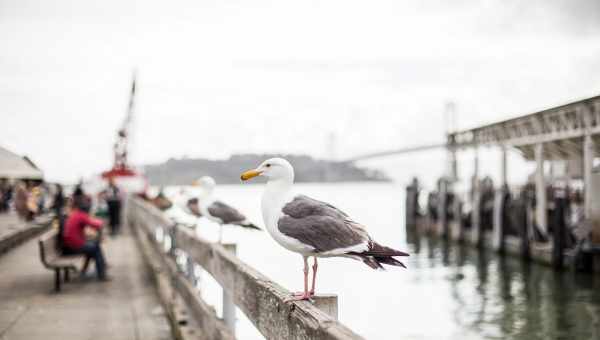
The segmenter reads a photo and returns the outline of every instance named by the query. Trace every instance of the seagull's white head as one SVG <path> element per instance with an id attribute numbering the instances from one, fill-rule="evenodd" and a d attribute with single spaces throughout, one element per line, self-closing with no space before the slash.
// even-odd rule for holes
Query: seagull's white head
<path id="1" fill-rule="evenodd" d="M 208 176 L 204 176 L 192 182 L 193 186 L 199 187 L 207 193 L 209 193 L 213 191 L 216 185 L 215 181 L 212 177 Z"/>
<path id="2" fill-rule="evenodd" d="M 294 178 L 294 170 L 291 164 L 286 160 L 282 158 L 271 158 L 263 162 L 255 169 L 244 172 L 241 176 L 241 180 L 245 181 L 257 176 L 263 176 L 271 180 L 283 180 L 293 182 Z"/>

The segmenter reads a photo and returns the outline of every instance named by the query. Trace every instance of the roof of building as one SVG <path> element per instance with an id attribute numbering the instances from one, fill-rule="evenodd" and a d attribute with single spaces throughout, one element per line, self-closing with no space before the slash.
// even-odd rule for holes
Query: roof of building
<path id="1" fill-rule="evenodd" d="M 43 173 L 29 158 L 20 156 L 0 146 L 0 178 L 23 179 L 43 179 Z"/>

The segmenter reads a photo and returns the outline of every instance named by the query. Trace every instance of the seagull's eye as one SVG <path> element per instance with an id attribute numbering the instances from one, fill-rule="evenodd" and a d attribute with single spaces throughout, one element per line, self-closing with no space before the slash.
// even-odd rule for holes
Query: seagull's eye
<path id="1" fill-rule="evenodd" d="M 271 167 L 271 164 L 266 164 L 266 167 Z"/>

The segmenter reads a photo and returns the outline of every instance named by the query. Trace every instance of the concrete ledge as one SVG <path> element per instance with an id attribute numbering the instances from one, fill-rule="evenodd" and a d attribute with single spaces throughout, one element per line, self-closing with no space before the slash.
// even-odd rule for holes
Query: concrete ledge
<path id="1" fill-rule="evenodd" d="M 183 340 L 208 339 L 192 332 L 189 332 L 188 327 L 194 325 L 190 325 L 186 317 L 187 313 L 187 309 L 181 298 L 175 291 L 168 276 L 163 268 L 158 254 L 155 254 L 147 239 L 145 241 L 145 235 L 141 234 L 137 231 L 135 226 L 131 226 L 135 233 L 137 243 L 145 262 L 149 269 L 153 280 L 157 288 L 158 295 L 171 327 L 171 332 L 176 339 Z"/>
<path id="2" fill-rule="evenodd" d="M 52 223 L 49 221 L 42 221 L 38 223 L 32 222 L 29 223 L 18 221 L 19 225 L 13 229 L 0 235 L 0 255 L 5 253 L 40 234 L 47 230 Z M 0 226 L 1 229 L 8 226 Z"/>
<path id="3" fill-rule="evenodd" d="M 185 279 L 179 272 L 175 262 L 164 254 L 156 242 L 152 239 L 153 235 L 147 233 L 147 229 L 134 220 L 130 220 L 131 226 L 134 231 L 138 245 L 151 272 L 158 290 L 159 297 L 171 325 L 173 335 L 179 340 L 212 339 L 235 340 L 234 336 L 221 320 L 217 318 L 215 310 L 201 299 L 190 282 Z"/>

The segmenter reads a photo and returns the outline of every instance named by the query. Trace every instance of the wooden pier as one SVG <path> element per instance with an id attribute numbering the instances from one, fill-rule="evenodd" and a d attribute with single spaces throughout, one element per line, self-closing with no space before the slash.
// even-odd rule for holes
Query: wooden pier
<path id="1" fill-rule="evenodd" d="M 449 155 L 448 173 L 439 180 L 437 189 L 430 196 L 429 208 L 421 212 L 418 207 L 418 182 L 412 183 L 407 189 L 406 205 L 407 227 L 424 230 L 431 234 L 484 248 L 492 249 L 502 254 L 511 254 L 551 265 L 556 268 L 575 267 L 589 271 L 600 272 L 600 168 L 594 169 L 594 159 L 600 155 L 600 95 L 520 117 L 467 130 L 449 133 L 446 148 Z M 554 186 L 548 181 L 546 162 L 564 162 L 570 170 L 566 175 L 566 181 L 579 178 L 583 182 L 582 217 L 573 225 L 569 225 L 567 212 L 571 191 L 568 185 Z M 519 193 L 512 191 L 507 179 L 507 150 L 516 150 L 526 160 L 534 161 L 536 165 L 534 181 L 529 188 L 524 186 Z M 483 148 L 495 148 L 500 150 L 500 183 L 496 187 L 481 180 L 479 154 Z M 456 152 L 470 149 L 473 153 L 474 172 L 470 178 L 470 193 L 462 196 L 453 190 L 458 179 Z M 469 216 L 465 221 L 465 204 L 470 207 Z"/>
<path id="2" fill-rule="evenodd" d="M 143 260 L 130 233 L 126 231 L 117 238 L 107 240 L 104 245 L 113 280 L 109 282 L 98 282 L 93 278 L 80 279 L 75 277 L 70 283 L 64 285 L 61 293 L 55 293 L 53 288 L 54 278 L 53 272 L 44 268 L 40 261 L 37 239 L 33 238 L 6 253 L 0 257 L 0 339 L 12 340 L 47 339 L 124 339 L 155 340 L 172 339 L 170 328 L 147 271 L 143 270 Z"/>
<path id="3" fill-rule="evenodd" d="M 115 238 L 108 238 L 103 243 L 112 281 L 99 283 L 94 276 L 72 278 L 69 282 L 64 283 L 60 292 L 54 292 L 54 273 L 46 269 L 40 261 L 36 234 L 48 227 L 35 227 L 35 233 L 24 226 L 16 228 L 13 219 L 3 216 L 3 221 L 12 221 L 5 229 L 4 235 L 19 229 L 21 245 L 11 242 L 12 247 L 0 258 L 0 339 L 78 339 L 91 337 L 101 339 L 235 339 L 236 307 L 252 322 L 258 331 L 268 339 L 307 339 L 324 340 L 363 339 L 337 320 L 337 295 L 316 296 L 313 302 L 284 302 L 289 292 L 237 258 L 234 245 L 215 244 L 197 237 L 191 229 L 173 223 L 151 204 L 139 198 L 129 198 L 126 204 L 124 233 Z M 218 318 L 214 308 L 201 299 L 194 268 L 199 265 L 223 287 L 223 316 Z"/>

